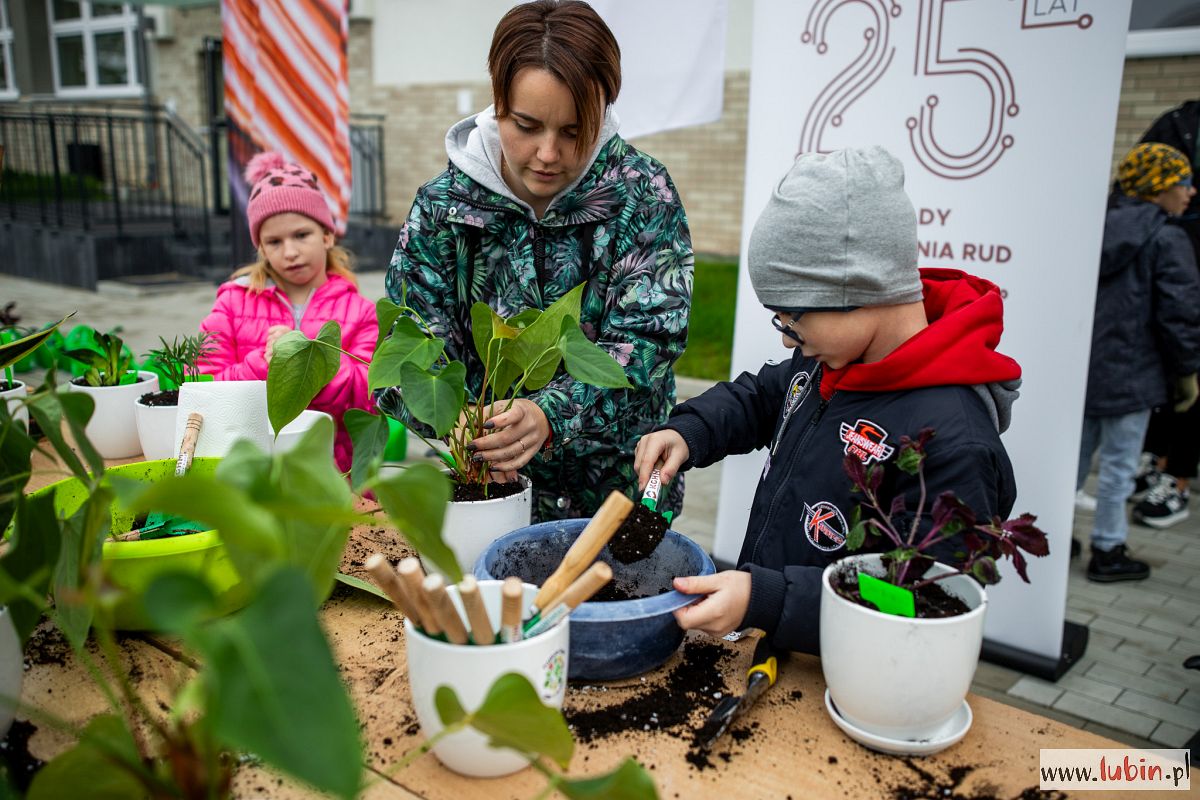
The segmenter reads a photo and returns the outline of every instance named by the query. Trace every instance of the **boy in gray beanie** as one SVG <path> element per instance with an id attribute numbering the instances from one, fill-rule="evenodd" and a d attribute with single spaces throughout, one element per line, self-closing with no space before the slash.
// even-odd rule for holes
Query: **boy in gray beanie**
<path id="1" fill-rule="evenodd" d="M 768 456 L 752 505 L 738 568 L 703 577 L 675 578 L 676 590 L 706 597 L 675 613 L 680 626 L 719 635 L 744 627 L 762 628 L 778 648 L 817 653 L 820 579 L 824 567 L 844 556 L 851 512 L 861 499 L 853 495 L 842 464 L 849 455 L 867 464 L 889 462 L 902 438 L 932 427 L 937 433 L 926 447 L 924 490 L 915 478 L 899 471 L 892 482 L 912 510 L 923 490 L 928 498 L 951 490 L 982 519 L 1008 516 L 1016 494 L 1011 466 L 998 434 L 1006 427 L 1021 371 L 1015 361 L 994 351 L 1003 328 L 1000 291 L 990 282 L 953 269 L 917 269 L 916 215 L 903 189 L 903 165 L 882 148 L 873 147 L 799 156 L 775 189 L 750 238 L 747 266 L 753 287 L 793 357 L 718 385 L 676 408 L 665 426 L 638 441 L 635 464 L 643 487 L 657 465 L 665 483 L 681 470 L 711 465 L 727 456 L 768 447 Z M 956 540 L 951 538 L 933 556 L 952 562 Z"/>

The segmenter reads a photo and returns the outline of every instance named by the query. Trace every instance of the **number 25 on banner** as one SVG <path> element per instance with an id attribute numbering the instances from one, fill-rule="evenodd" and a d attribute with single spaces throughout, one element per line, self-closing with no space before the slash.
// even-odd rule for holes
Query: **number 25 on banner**
<path id="1" fill-rule="evenodd" d="M 906 120 L 911 146 L 918 161 L 932 174 L 955 180 L 976 177 L 991 168 L 1015 142 L 1013 136 L 1004 132 L 1006 122 L 1019 113 L 1013 78 L 1001 58 L 979 47 L 953 48 L 943 40 L 943 20 L 947 7 L 956 0 L 916 0 L 918 11 L 914 61 L 916 74 L 931 78 L 954 75 L 975 76 L 984 83 L 990 99 L 986 129 L 982 139 L 966 153 L 950 153 L 938 143 L 934 130 L 934 118 L 939 99 L 937 94 L 929 94 L 921 108 Z M 893 19 L 900 16 L 904 7 L 894 0 L 862 0 L 854 5 L 867 8 L 873 20 L 863 32 L 864 47 L 855 59 L 821 90 L 808 111 L 802 129 L 799 152 L 819 152 L 826 128 L 841 126 L 844 113 L 878 82 L 891 66 L 897 49 L 891 44 Z M 1089 28 L 1091 16 L 1055 21 L 1036 20 L 1059 10 L 1068 15 L 1067 4 L 1077 4 L 1079 0 L 1023 0 L 1021 29 L 1067 25 Z M 832 16 L 848 5 L 840 0 L 816 0 L 808 14 L 801 42 L 814 45 L 819 56 L 827 53 L 826 29 Z"/>

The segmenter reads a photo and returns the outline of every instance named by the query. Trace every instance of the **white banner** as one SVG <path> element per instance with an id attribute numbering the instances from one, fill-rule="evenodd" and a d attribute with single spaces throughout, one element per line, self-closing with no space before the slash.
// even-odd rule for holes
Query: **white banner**
<path id="1" fill-rule="evenodd" d="M 711 122 L 720 118 L 723 105 L 727 10 L 727 0 L 656 0 L 652 3 L 634 3 L 627 0 L 591 0 L 591 4 L 610 27 L 621 48 L 622 88 L 614 106 L 621 120 L 620 134 L 626 140 L 674 129 Z"/>
<path id="2" fill-rule="evenodd" d="M 1104 210 L 1130 5 L 1129 0 L 860 0 L 756 0 L 741 261 L 746 261 L 746 240 L 772 189 L 797 153 L 880 143 L 905 162 L 907 191 L 919 213 L 920 265 L 961 268 L 996 282 L 1006 294 L 1006 330 L 999 349 L 1021 362 L 1025 383 L 1004 441 L 1014 465 L 1020 493 L 1013 513 L 1032 512 L 1051 536 L 1052 555 L 1030 564 L 1028 586 L 1006 567 L 1002 584 L 989 589 L 988 639 L 1057 660 L 1061 648 L 1076 468 Z M 729 458 L 723 471 L 715 554 L 736 562 L 763 455 Z M 732 374 L 787 356 L 742 269 L 739 282 Z"/>

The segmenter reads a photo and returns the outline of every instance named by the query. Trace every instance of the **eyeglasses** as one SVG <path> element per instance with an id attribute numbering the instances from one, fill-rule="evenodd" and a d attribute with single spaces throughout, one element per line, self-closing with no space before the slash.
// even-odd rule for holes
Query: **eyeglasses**
<path id="1" fill-rule="evenodd" d="M 780 314 L 776 313 L 771 318 L 772 324 L 775 330 L 794 340 L 798 345 L 803 346 L 804 342 L 803 338 L 791 328 L 801 319 L 802 314 L 795 314 L 789 323 L 784 324 L 780 318 Z"/>

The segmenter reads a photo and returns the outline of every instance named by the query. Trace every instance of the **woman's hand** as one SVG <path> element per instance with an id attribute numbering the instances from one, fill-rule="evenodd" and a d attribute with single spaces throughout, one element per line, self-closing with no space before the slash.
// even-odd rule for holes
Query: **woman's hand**
<path id="1" fill-rule="evenodd" d="M 638 475 L 639 490 L 644 489 L 654 468 L 659 466 L 662 485 L 668 485 L 689 457 L 689 448 L 681 435 L 673 429 L 663 429 L 642 437 L 636 446 L 634 467 Z"/>
<path id="2" fill-rule="evenodd" d="M 274 344 L 279 338 L 294 329 L 284 325 L 273 325 L 268 328 L 266 342 L 264 346 L 264 358 L 269 365 L 272 358 Z"/>
<path id="3" fill-rule="evenodd" d="M 707 595 L 699 602 L 674 611 L 674 617 L 683 630 L 698 629 L 712 636 L 722 636 L 738 628 L 745 616 L 750 600 L 752 577 L 750 573 L 738 570 L 727 570 L 709 576 L 676 577 L 673 582 L 673 588 L 685 594 L 702 594 Z"/>
<path id="4" fill-rule="evenodd" d="M 496 431 L 473 440 L 467 446 L 475 461 L 488 463 L 491 471 L 503 482 L 515 478 L 516 471 L 525 466 L 537 453 L 550 434 L 550 426 L 546 415 L 536 403 L 527 399 L 516 399 L 507 411 L 498 411 L 505 404 L 496 403 L 485 410 L 486 420 L 483 427 Z"/>

